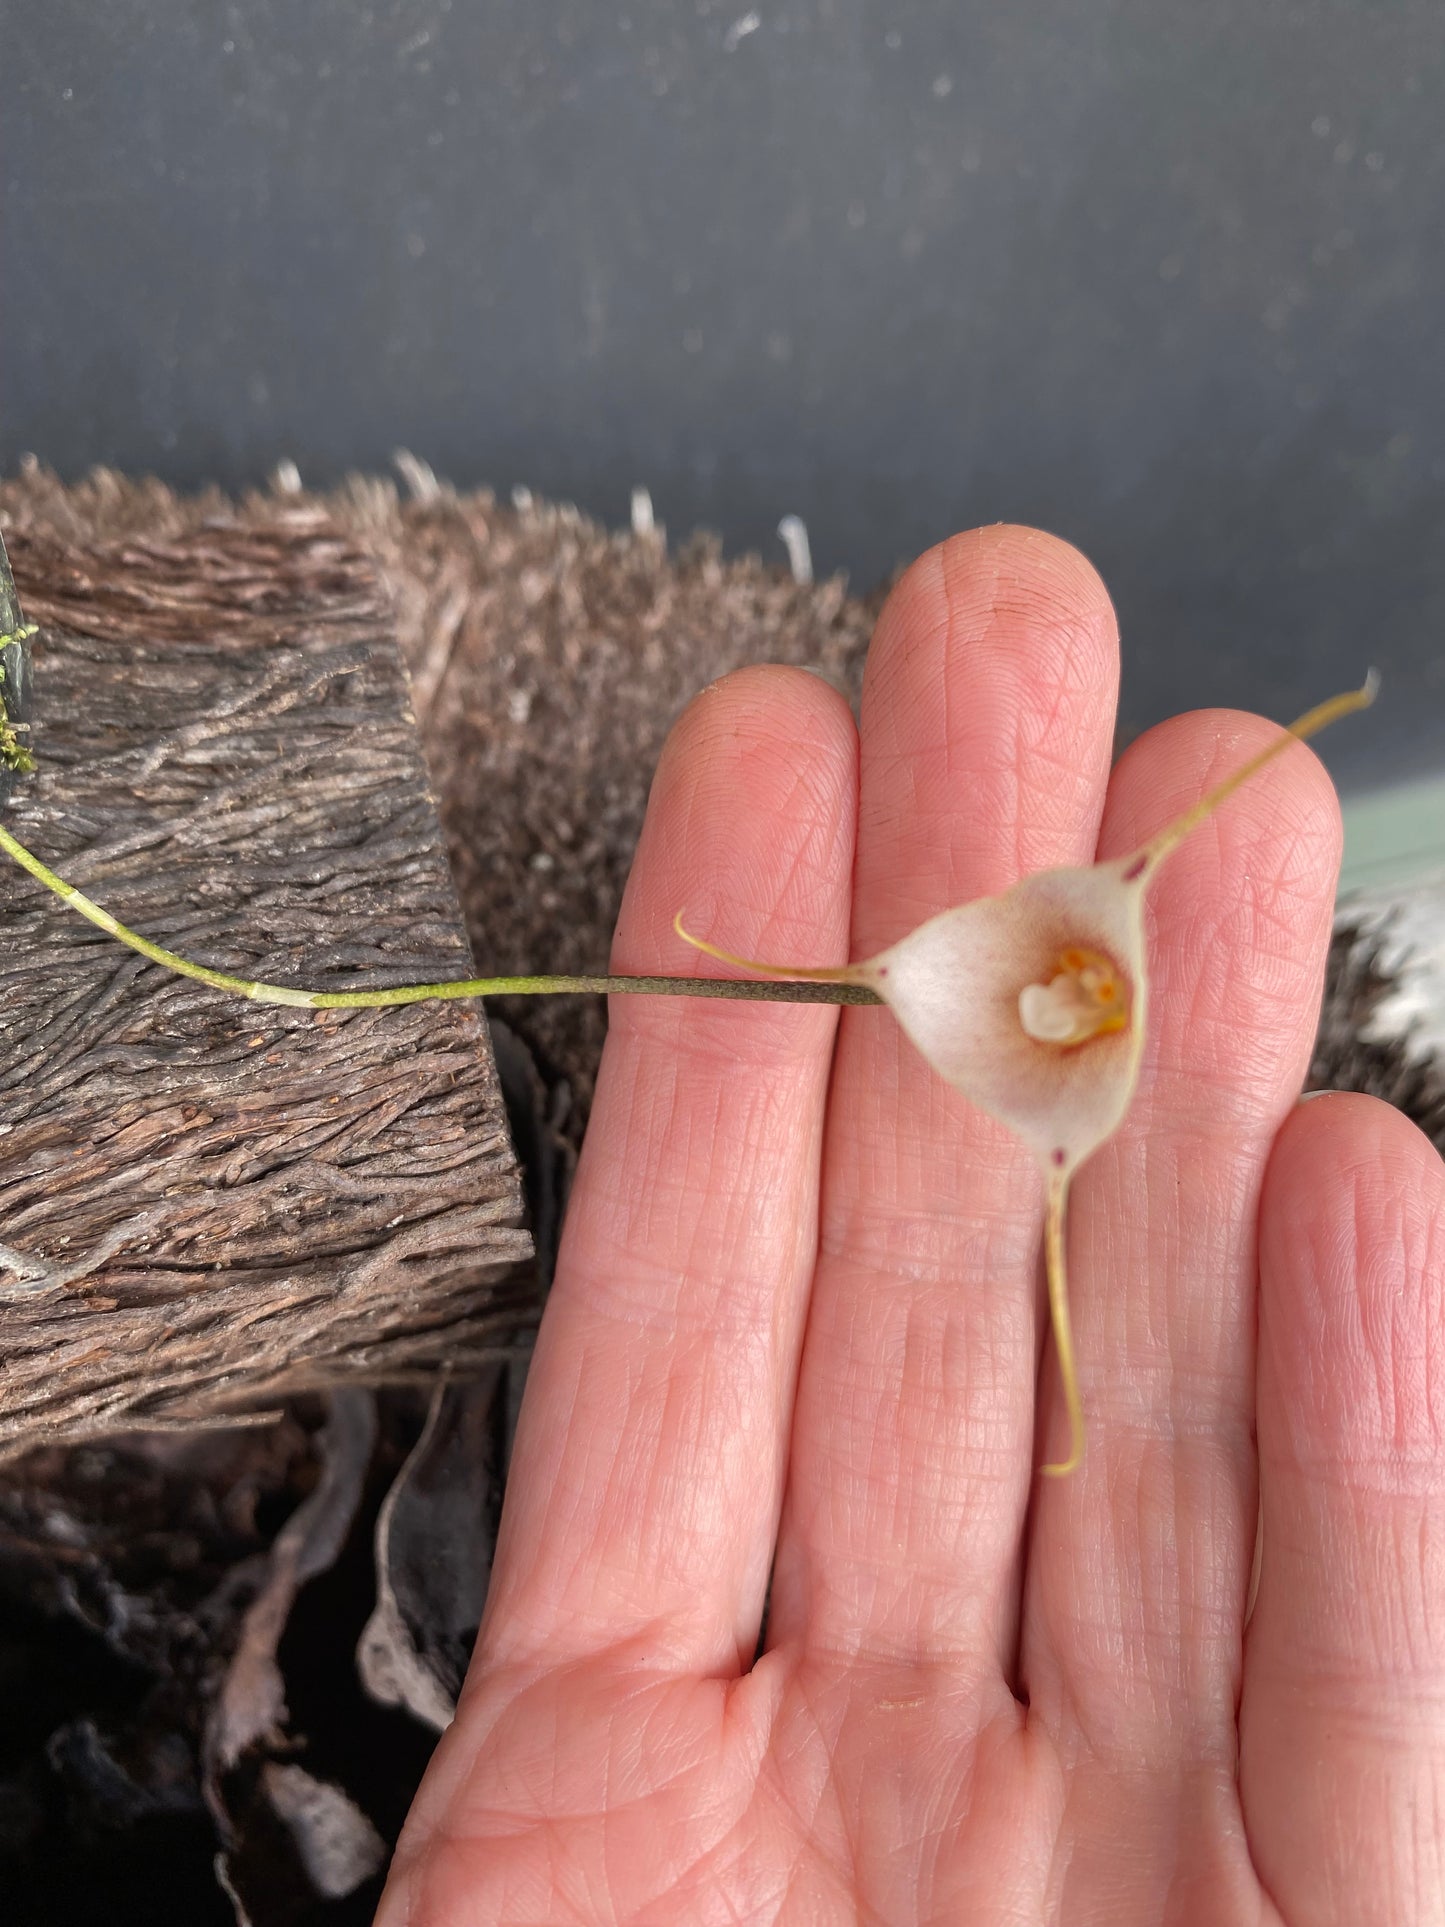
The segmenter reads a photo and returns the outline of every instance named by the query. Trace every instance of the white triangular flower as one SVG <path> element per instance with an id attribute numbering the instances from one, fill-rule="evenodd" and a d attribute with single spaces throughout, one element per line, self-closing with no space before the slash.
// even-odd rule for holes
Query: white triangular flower
<path id="1" fill-rule="evenodd" d="M 891 1008 L 904 1032 L 942 1079 L 1021 1138 L 1040 1163 L 1046 1186 L 1045 1250 L 1051 1317 L 1072 1438 L 1067 1459 L 1040 1468 L 1053 1475 L 1071 1472 L 1083 1458 L 1084 1428 L 1068 1318 L 1064 1226 L 1068 1183 L 1075 1170 L 1114 1133 L 1127 1113 L 1137 1084 L 1148 1006 L 1142 907 L 1147 886 L 1162 860 L 1232 793 L 1287 746 L 1374 699 L 1373 676 L 1363 687 L 1315 708 L 1131 856 L 1085 868 L 1056 869 L 1025 878 L 1005 893 L 943 911 L 870 960 L 835 968 L 794 968 L 737 957 L 676 927 L 678 934 L 711 957 L 775 978 L 857 985 L 871 989 Z"/>

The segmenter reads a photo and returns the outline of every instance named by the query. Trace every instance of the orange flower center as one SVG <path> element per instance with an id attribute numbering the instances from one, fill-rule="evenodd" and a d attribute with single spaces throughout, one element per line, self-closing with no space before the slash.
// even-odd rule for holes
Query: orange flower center
<path id="1" fill-rule="evenodd" d="M 1025 1034 L 1038 1041 L 1069 1049 L 1092 1038 L 1128 1028 L 1129 1012 L 1124 980 L 1112 962 L 1101 953 L 1071 946 L 1058 955 L 1055 972 L 1048 983 L 1026 985 L 1019 995 L 1019 1016 Z"/>

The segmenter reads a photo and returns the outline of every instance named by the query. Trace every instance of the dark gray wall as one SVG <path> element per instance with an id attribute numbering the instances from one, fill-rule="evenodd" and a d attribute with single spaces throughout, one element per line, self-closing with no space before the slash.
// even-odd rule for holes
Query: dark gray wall
<path id="1" fill-rule="evenodd" d="M 291 455 L 312 484 L 411 447 L 457 483 L 530 484 L 619 522 L 639 481 L 675 535 L 700 522 L 775 555 L 778 516 L 804 515 L 820 569 L 844 566 L 861 586 L 951 528 L 1004 517 L 1040 522 L 1080 542 L 1111 580 L 1125 625 L 1128 728 L 1192 702 L 1241 701 L 1286 715 L 1378 663 L 1387 674 L 1381 708 L 1334 739 L 1328 756 L 1345 781 L 1379 781 L 1441 758 L 1445 701 L 1445 7 L 1437 0 L 755 0 L 306 0 L 0 0 L 4 228 L 0 286 L 0 466 L 30 449 L 71 475 L 97 461 L 237 487 Z"/>

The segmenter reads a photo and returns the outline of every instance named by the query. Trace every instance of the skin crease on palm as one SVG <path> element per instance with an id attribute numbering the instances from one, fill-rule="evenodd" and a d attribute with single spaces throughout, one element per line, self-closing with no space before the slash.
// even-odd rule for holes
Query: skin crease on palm
<path id="1" fill-rule="evenodd" d="M 1150 1009 L 1138 1094 L 1122 1126 L 1074 1180 L 1069 1233 L 1073 1320 L 1090 1426 L 1087 1458 L 1068 1480 L 1034 1476 L 1067 1430 L 1042 1307 L 1040 1180 L 1031 1154 L 936 1077 L 885 1011 L 619 997 L 519 1429 L 490 1595 L 468 1683 L 399 1843 L 378 1927 L 481 1927 L 481 1923 L 1108 1923 L 1407 1923 L 1445 1920 L 1445 1175 L 1424 1136 L 1383 1104 L 1352 1096 L 1297 1103 L 1315 1024 L 1338 858 L 1338 806 L 1318 760 L 1296 745 L 1201 826 L 1165 865 L 1147 900 Z M 1230 711 L 1185 715 L 1145 735 L 1109 773 L 1119 652 L 1107 591 L 1077 552 L 1043 534 L 1005 526 L 954 538 L 916 563 L 889 600 L 870 652 L 861 717 L 804 671 L 744 670 L 701 695 L 665 749 L 615 942 L 618 971 L 710 969 L 671 930 L 676 908 L 750 953 L 839 962 L 875 954 L 942 908 L 1003 890 L 1022 875 L 1134 849 L 1268 740 L 1274 726 Z M 1254 1614 L 1247 1614 L 1262 1493 L 1262 1559 Z"/>

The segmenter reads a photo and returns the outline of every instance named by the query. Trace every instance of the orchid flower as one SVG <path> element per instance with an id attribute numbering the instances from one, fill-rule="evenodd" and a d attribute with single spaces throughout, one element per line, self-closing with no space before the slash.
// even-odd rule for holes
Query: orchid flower
<path id="1" fill-rule="evenodd" d="M 658 976 L 511 976 L 365 990 L 310 991 L 244 979 L 197 963 L 139 935 L 46 866 L 0 824 L 0 849 L 71 908 L 116 940 L 171 971 L 258 1003 L 313 1009 L 372 1007 L 487 996 L 600 992 L 889 1006 L 911 1041 L 943 1079 L 1018 1135 L 1041 1165 L 1045 1186 L 1045 1260 L 1051 1320 L 1070 1425 L 1070 1455 L 1040 1469 L 1055 1476 L 1071 1473 L 1082 1460 L 1085 1430 L 1069 1318 L 1066 1269 L 1066 1207 L 1071 1176 L 1123 1122 L 1138 1082 L 1146 1018 L 1147 975 L 1142 912 L 1146 888 L 1165 858 L 1237 789 L 1289 745 L 1374 700 L 1374 676 L 1363 687 L 1315 707 L 1133 854 L 1094 866 L 1038 872 L 1001 895 L 946 909 L 870 960 L 839 967 L 794 967 L 738 957 L 674 924 L 678 935 L 710 957 L 755 974 L 753 980 Z M 16 742 L 6 764 L 15 772 L 34 767 L 28 751 Z M 29 627 L 0 635 L 0 648 L 23 643 Z"/>
<path id="2" fill-rule="evenodd" d="M 738 957 L 674 924 L 678 935 L 714 959 L 773 978 L 871 990 L 891 1008 L 905 1034 L 943 1080 L 1012 1131 L 1036 1157 L 1043 1174 L 1046 1198 L 1044 1251 L 1051 1322 L 1070 1427 L 1068 1458 L 1039 1468 L 1051 1477 L 1070 1474 L 1083 1459 L 1085 1429 L 1069 1316 L 1066 1264 L 1066 1206 L 1072 1175 L 1122 1124 L 1137 1087 L 1145 1031 L 1148 977 L 1143 928 L 1144 892 L 1168 855 L 1233 793 L 1289 745 L 1374 700 L 1374 676 L 1362 688 L 1318 705 L 1134 853 L 1092 867 L 1053 869 L 1024 878 L 1005 893 L 943 911 L 871 959 L 837 968 L 797 968 Z"/>

